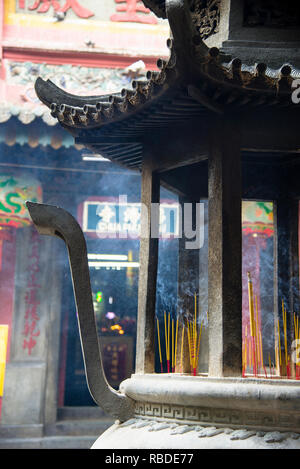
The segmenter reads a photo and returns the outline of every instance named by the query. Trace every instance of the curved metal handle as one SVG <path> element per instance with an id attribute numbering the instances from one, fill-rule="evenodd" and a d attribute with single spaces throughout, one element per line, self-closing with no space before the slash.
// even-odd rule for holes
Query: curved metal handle
<path id="1" fill-rule="evenodd" d="M 30 202 L 26 202 L 29 213 L 35 226 L 40 234 L 60 237 L 67 245 L 74 292 L 78 315 L 78 322 L 83 356 L 88 387 L 94 401 L 113 417 L 117 418 L 123 422 L 133 415 L 133 411 L 134 401 L 118 391 L 115 391 L 108 383 L 106 379 L 102 361 L 99 340 L 96 326 L 90 281 L 86 244 L 84 236 L 80 226 L 72 215 L 66 211 L 58 207 Z"/>

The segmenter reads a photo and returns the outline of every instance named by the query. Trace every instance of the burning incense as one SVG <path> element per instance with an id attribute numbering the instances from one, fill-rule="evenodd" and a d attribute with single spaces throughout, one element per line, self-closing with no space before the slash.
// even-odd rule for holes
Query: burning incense
<path id="1" fill-rule="evenodd" d="M 168 351 L 167 364 L 167 368 L 169 374 L 170 371 L 170 312 L 168 315 Z"/>
<path id="2" fill-rule="evenodd" d="M 202 320 L 201 322 L 200 329 L 199 333 L 197 349 L 196 366 L 195 368 L 197 369 L 198 367 L 200 352 L 200 346 L 202 330 Z"/>
<path id="3" fill-rule="evenodd" d="M 174 372 L 174 353 L 175 353 L 174 349 L 175 345 L 174 336 L 174 321 L 172 318 L 172 341 L 171 345 L 172 353 L 172 372 Z"/>
<path id="4" fill-rule="evenodd" d="M 248 358 L 247 341 L 248 340 L 247 333 L 247 324 L 245 327 L 245 371 L 246 371 L 248 363 Z"/>
<path id="5" fill-rule="evenodd" d="M 160 335 L 159 326 L 159 321 L 157 316 L 157 329 L 158 339 L 159 353 L 161 369 L 162 374 L 163 372 L 162 356 L 161 349 Z"/>
<path id="6" fill-rule="evenodd" d="M 283 322 L 284 336 L 285 354 L 285 361 L 286 367 L 288 364 L 288 359 L 287 352 L 288 354 L 287 347 L 287 325 L 286 314 L 286 310 L 284 306 L 284 302 L 282 299 L 282 306 Z"/>
<path id="7" fill-rule="evenodd" d="M 295 341 L 299 341 L 298 340 L 299 336 L 298 325 L 298 315 L 296 320 L 296 315 L 294 312 L 294 337 Z M 296 358 L 295 369 L 296 375 L 296 379 L 299 379 L 299 357 L 297 352 Z M 295 342 L 297 343 L 299 342 Z"/>
<path id="8" fill-rule="evenodd" d="M 182 331 L 181 348 L 181 357 L 180 361 L 181 367 L 181 373 L 183 373 L 183 353 L 184 341 L 185 327 L 183 323 Z"/>
<path id="9" fill-rule="evenodd" d="M 248 290 L 249 304 L 250 326 L 251 346 L 253 365 L 254 373 L 256 376 L 256 364 L 255 343 L 255 327 L 254 310 L 253 291 L 253 287 L 250 272 L 247 272 L 248 280 Z"/>
<path id="10" fill-rule="evenodd" d="M 189 353 L 190 359 L 191 373 L 193 369 L 193 363 L 192 346 L 192 340 L 190 328 L 190 323 L 188 320 L 187 327 L 188 337 Z"/>
<path id="11" fill-rule="evenodd" d="M 274 347 L 275 363 L 276 369 L 278 373 L 279 367 L 279 360 L 278 349 L 276 337 L 277 337 L 276 330 L 276 322 L 274 317 Z"/>
<path id="12" fill-rule="evenodd" d="M 279 358 L 279 363 L 280 367 L 282 365 L 281 354 L 281 349 L 280 332 L 279 320 L 278 318 L 277 324 L 278 332 L 277 330 L 278 334 L 278 342 Z"/>
<path id="13" fill-rule="evenodd" d="M 176 327 L 175 343 L 175 347 L 174 362 L 174 372 L 176 371 L 176 367 L 177 351 L 178 335 L 178 318 L 177 316 Z"/>
<path id="14" fill-rule="evenodd" d="M 259 336 L 260 332 L 259 329 L 258 310 L 258 302 L 257 295 L 255 295 L 255 303 L 256 315 L 256 319 L 254 320 L 255 324 L 255 334 L 256 350 L 257 364 L 263 366 L 261 350 L 260 345 L 260 340 Z"/>
<path id="15" fill-rule="evenodd" d="M 253 287 L 250 272 L 247 272 L 248 280 L 248 293 L 249 305 L 250 325 L 250 334 L 253 338 L 255 330 L 254 317 L 254 312 L 253 293 Z"/>
<path id="16" fill-rule="evenodd" d="M 165 330 L 165 340 L 166 352 L 167 368 L 168 373 L 169 371 L 170 366 L 169 353 L 169 343 L 168 338 L 169 336 L 167 324 L 166 312 L 164 312 L 164 316 Z"/>
<path id="17" fill-rule="evenodd" d="M 259 340 L 260 350 L 261 364 L 264 365 L 263 351 L 262 342 L 262 336 L 260 330 L 259 333 Z"/>
<path id="18" fill-rule="evenodd" d="M 197 302 L 196 293 L 194 296 L 195 303 L 194 312 L 194 318 L 193 337 L 193 348 L 194 346 L 193 355 L 193 371 L 194 377 L 196 374 L 196 370 L 197 352 Z"/>

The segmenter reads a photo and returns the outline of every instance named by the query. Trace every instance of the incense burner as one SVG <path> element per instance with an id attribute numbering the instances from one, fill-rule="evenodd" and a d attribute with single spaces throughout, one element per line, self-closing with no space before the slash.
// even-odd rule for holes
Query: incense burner
<path id="1" fill-rule="evenodd" d="M 92 448 L 300 448 L 300 387 L 295 373 L 282 380 L 279 362 L 276 373 L 259 376 L 256 371 L 247 376 L 243 367 L 241 204 L 243 200 L 271 200 L 276 206 L 276 230 L 274 282 L 274 314 L 277 319 L 282 302 L 292 311 L 298 311 L 299 295 L 298 202 L 300 196 L 298 159 L 300 144 L 298 127 L 300 107 L 292 101 L 293 82 L 300 75 L 298 69 L 287 64 L 278 65 L 274 54 L 270 66 L 258 60 L 267 49 L 252 48 L 251 53 L 256 55 L 258 64 L 252 66 L 240 59 L 230 57 L 223 52 L 233 47 L 230 39 L 223 41 L 222 16 L 229 2 L 214 2 L 214 15 L 219 23 L 212 26 L 205 44 L 197 18 L 203 18 L 201 3 L 184 0 L 145 0 L 145 4 L 163 18 L 168 18 L 173 37 L 168 43 L 170 55 L 167 60 L 158 60 L 158 71 L 148 73 L 146 79 L 133 82 L 132 88 L 108 96 L 84 97 L 67 94 L 52 83 L 37 79 L 36 92 L 62 125 L 75 136 L 75 141 L 130 169 L 142 172 L 142 204 L 137 338 L 135 374 L 121 384 L 119 392 L 112 389 L 105 379 L 94 317 L 84 236 L 76 220 L 61 208 L 29 203 L 28 208 L 39 233 L 58 236 L 64 240 L 68 249 L 88 385 L 94 401 L 118 421 L 98 439 Z M 189 351 L 181 361 L 179 352 L 173 357 L 174 373 L 155 373 L 156 301 L 159 239 L 153 233 L 154 221 L 147 216 L 160 200 L 159 190 L 161 184 L 177 193 L 181 204 L 190 203 L 196 217 L 199 200 L 208 199 L 208 317 L 208 373 L 191 377 L 188 360 Z M 198 288 L 201 268 L 198 249 L 188 249 L 179 238 L 178 298 L 190 311 L 192 299 L 187 293 L 185 279 L 188 270 L 194 291 Z M 188 333 L 195 343 L 199 334 L 195 320 Z M 285 338 L 292 335 L 292 317 L 285 324 Z M 223 48 L 209 47 L 220 37 Z M 188 346 L 178 341 L 177 351 Z M 273 40 L 265 30 L 264 41 Z"/>

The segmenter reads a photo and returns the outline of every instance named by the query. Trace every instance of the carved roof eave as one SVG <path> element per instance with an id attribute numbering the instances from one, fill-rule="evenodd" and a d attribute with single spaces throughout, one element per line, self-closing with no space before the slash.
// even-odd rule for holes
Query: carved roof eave
<path id="1" fill-rule="evenodd" d="M 97 96 L 78 96 L 70 94 L 59 88 L 50 81 L 45 81 L 40 78 L 37 79 L 35 87 L 39 99 L 51 109 L 52 115 L 67 128 L 82 129 L 91 129 L 98 128 L 116 121 L 124 120 L 141 111 L 146 110 L 145 117 L 151 104 L 159 105 L 166 92 L 181 86 L 185 92 L 206 108 L 222 113 L 228 111 L 234 107 L 240 109 L 244 106 L 254 104 L 258 106 L 275 106 L 279 105 L 294 106 L 291 97 L 293 80 L 291 67 L 287 65 L 283 66 L 277 77 L 266 75 L 266 64 L 257 64 L 253 72 L 243 70 L 242 63 L 239 59 L 235 59 L 228 65 L 222 64 L 222 57 L 216 48 L 210 49 L 206 57 L 198 57 L 198 64 L 195 60 L 189 74 L 181 70 L 176 61 L 176 55 L 171 39 L 167 42 L 171 50 L 169 61 L 158 59 L 159 72 L 148 72 L 146 80 L 136 80 L 132 82 L 132 89 L 123 89 L 119 93 Z M 195 54 L 197 59 L 197 47 L 195 47 Z"/>
<path id="2" fill-rule="evenodd" d="M 58 87 L 49 80 L 45 81 L 40 78 L 37 79 L 35 85 L 36 94 L 43 103 L 51 109 L 51 115 L 67 128 L 80 129 L 92 129 L 101 127 L 109 123 L 125 119 L 133 115 L 140 110 L 148 107 L 152 102 L 156 102 L 168 90 L 172 87 L 176 87 L 181 80 L 175 65 L 176 63 L 174 54 L 171 52 L 168 62 L 162 59 L 157 60 L 159 71 L 147 72 L 146 79 L 140 80 L 134 80 L 131 84 L 131 88 L 124 88 L 118 93 L 96 96 L 79 96 L 71 94 Z M 172 50 L 172 41 L 168 40 L 167 44 Z"/>
<path id="3" fill-rule="evenodd" d="M 145 80 L 136 80 L 132 82 L 132 89 L 124 89 L 117 93 L 99 96 L 74 96 L 57 87 L 51 82 L 39 78 L 36 82 L 36 92 L 41 101 L 51 109 L 52 116 L 57 118 L 62 126 L 75 136 L 92 136 L 96 130 L 98 138 L 100 134 L 106 136 L 113 134 L 120 144 L 125 142 L 127 136 L 130 145 L 130 136 L 143 134 L 143 122 L 146 130 L 158 128 L 158 120 L 163 121 L 164 126 L 171 125 L 182 116 L 181 108 L 176 106 L 176 99 L 186 99 L 184 119 L 192 119 L 205 111 L 206 115 L 216 113 L 221 114 L 229 112 L 233 109 L 238 111 L 265 108 L 270 109 L 294 106 L 291 97 L 293 80 L 300 74 L 287 64 L 279 70 L 270 72 L 266 64 L 260 63 L 249 69 L 237 57 L 229 63 L 217 48 L 208 49 L 195 30 L 187 2 L 183 0 L 166 0 L 166 9 L 173 37 L 166 42 L 171 52 L 168 60 L 158 59 L 158 72 L 148 72 Z M 132 158 L 136 158 L 134 165 L 138 165 L 141 159 L 141 152 L 133 144 L 133 150 L 126 153 L 125 166 Z M 107 157 L 114 159 L 115 152 L 109 149 Z M 108 148 L 102 140 L 104 151 Z M 175 99 L 169 99 L 171 95 Z"/>

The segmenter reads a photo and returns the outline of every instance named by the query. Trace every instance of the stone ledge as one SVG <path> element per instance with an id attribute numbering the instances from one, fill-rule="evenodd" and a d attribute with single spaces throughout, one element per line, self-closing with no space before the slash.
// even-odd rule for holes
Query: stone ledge
<path id="1" fill-rule="evenodd" d="M 185 423 L 195 423 L 206 425 L 231 426 L 235 428 L 244 428 L 264 430 L 271 430 L 300 432 L 300 386 L 298 382 L 292 381 L 274 380 L 273 384 L 267 380 L 241 379 L 237 378 L 219 379 L 214 378 L 167 375 L 133 375 L 131 379 L 124 381 L 121 386 L 121 391 L 135 401 L 135 415 L 142 417 Z"/>

